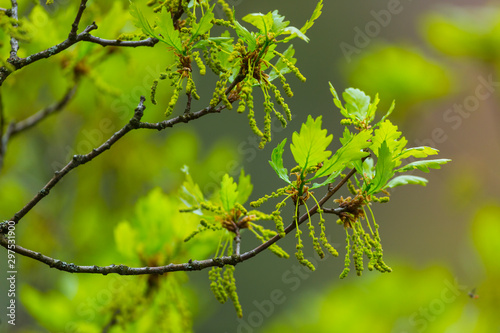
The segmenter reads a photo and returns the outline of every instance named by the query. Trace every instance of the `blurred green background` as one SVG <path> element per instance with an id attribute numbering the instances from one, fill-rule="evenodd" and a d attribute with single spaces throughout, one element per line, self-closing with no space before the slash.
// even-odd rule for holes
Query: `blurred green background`
<path id="1" fill-rule="evenodd" d="M 440 149 L 440 156 L 454 160 L 448 165 L 427 175 L 429 185 L 393 190 L 390 203 L 374 207 L 384 246 L 385 261 L 394 269 L 389 275 L 371 272 L 338 280 L 343 264 L 344 232 L 335 225 L 329 229 L 328 238 L 340 251 L 339 258 L 326 257 L 312 274 L 292 259 L 282 260 L 267 252 L 237 267 L 235 275 L 244 318 L 238 319 L 231 304 L 219 305 L 210 292 L 207 271 L 169 274 L 159 282 L 147 277 L 73 275 L 57 271 L 30 259 L 18 256 L 18 325 L 13 329 L 2 316 L 0 330 L 20 332 L 101 332 L 109 322 L 116 303 L 129 304 L 130 312 L 121 315 L 140 319 L 125 332 L 187 331 L 192 323 L 196 332 L 476 332 L 500 332 L 500 289 L 497 283 L 500 279 L 500 200 L 498 167 L 500 160 L 499 101 L 500 7 L 488 1 L 363 1 L 327 1 L 321 17 L 309 32 L 310 42 L 295 41 L 297 64 L 308 81 L 289 80 L 296 96 L 288 100 L 294 119 L 285 130 L 275 121 L 272 144 L 258 151 L 258 141 L 248 127 L 246 117 L 230 110 L 161 132 L 140 130 L 130 133 L 102 156 L 70 173 L 15 229 L 19 245 L 80 265 L 122 263 L 130 265 L 163 264 L 175 257 L 180 262 L 213 255 L 210 240 L 194 247 L 168 248 L 159 256 L 150 256 L 196 229 L 196 217 L 176 216 L 175 194 L 185 177 L 181 170 L 184 164 L 205 192 L 212 192 L 225 172 L 237 176 L 243 166 L 252 177 L 254 189 L 252 200 L 281 186 L 267 162 L 275 145 L 298 129 L 309 115 L 323 115 L 323 122 L 336 140 L 340 135 L 339 115 L 328 89 L 328 80 L 340 91 L 352 85 L 373 96 L 379 92 L 383 111 L 396 99 L 394 119 L 412 146 L 427 145 Z M 128 122 L 141 94 L 148 96 L 152 80 L 173 60 L 164 47 L 128 49 L 105 48 L 82 43 L 66 52 L 34 64 L 10 76 L 2 87 L 6 118 L 19 120 L 60 99 L 74 81 L 75 71 L 83 73 L 76 95 L 64 111 L 10 141 L 3 170 L 0 175 L 0 217 L 5 220 L 21 208 L 72 155 L 86 153 Z M 76 4 L 57 0 L 48 13 L 24 0 L 20 13 L 30 15 L 34 40 L 23 44 L 19 55 L 26 56 L 65 39 L 76 11 Z M 127 12 L 128 1 L 89 2 L 81 27 L 95 20 L 99 28 L 93 34 L 107 39 L 132 30 Z M 230 0 L 238 19 L 251 12 L 266 12 L 276 9 L 297 27 L 310 17 L 316 1 L 254 1 Z M 160 84 L 157 107 L 147 103 L 144 121 L 160 121 L 171 93 L 167 84 Z M 215 80 L 208 75 L 197 82 L 201 100 L 193 105 L 194 110 L 207 105 Z M 284 239 L 281 246 L 293 253 L 295 239 Z M 6 272 L 1 271 L 0 290 L 6 290 Z M 250 239 L 242 248 L 248 250 L 258 243 Z M 313 256 L 312 246 L 305 245 L 306 256 Z M 479 298 L 468 297 L 474 287 Z M 168 224 L 169 219 L 183 222 L 179 225 Z M 10 7 L 10 1 L 2 1 L 0 7 Z M 5 59 L 9 42 L 1 50 Z M 7 306 L 2 294 L 0 308 Z M 181 101 L 175 114 L 183 112 Z M 155 295 L 146 294 L 153 285 Z M 155 318 L 169 318 L 159 323 Z"/>

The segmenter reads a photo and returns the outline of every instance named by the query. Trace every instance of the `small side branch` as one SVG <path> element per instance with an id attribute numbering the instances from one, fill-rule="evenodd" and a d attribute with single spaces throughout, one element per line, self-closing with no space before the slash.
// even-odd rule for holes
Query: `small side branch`
<path id="1" fill-rule="evenodd" d="M 82 0 L 79 6 L 79 9 L 75 18 L 74 22 L 73 22 L 71 30 L 68 36 L 68 40 L 76 40 L 78 29 L 79 24 L 81 20 L 83 13 L 86 8 L 86 4 L 88 0 Z"/>
<path id="2" fill-rule="evenodd" d="M 14 60 L 18 59 L 17 52 L 18 54 L 19 47 L 19 43 L 17 39 L 13 37 L 11 37 L 10 41 L 11 47 L 10 56 L 9 60 Z M 17 0 L 11 0 L 12 7 L 11 8 L 10 13 L 10 17 L 15 20 L 17 21 L 18 19 L 18 5 Z M 12 27 L 16 27 L 19 25 L 16 23 L 12 25 L 14 26 Z"/>
<path id="3" fill-rule="evenodd" d="M 95 43 L 100 45 L 104 47 L 106 46 L 127 47 L 138 47 L 145 46 L 152 47 L 160 41 L 155 38 L 151 37 L 143 40 L 134 41 L 130 41 L 112 40 L 104 39 L 85 33 L 87 34 L 80 34 L 77 38 L 78 41 L 85 41 Z"/>

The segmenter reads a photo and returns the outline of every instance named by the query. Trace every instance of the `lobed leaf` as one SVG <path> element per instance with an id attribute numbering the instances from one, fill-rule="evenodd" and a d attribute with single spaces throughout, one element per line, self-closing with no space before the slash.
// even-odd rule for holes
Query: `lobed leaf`
<path id="1" fill-rule="evenodd" d="M 278 176 L 286 182 L 290 184 L 292 183 L 289 179 L 288 175 L 288 171 L 287 169 L 283 167 L 283 161 L 282 156 L 284 151 L 284 147 L 286 143 L 287 139 L 286 137 L 277 147 L 273 149 L 272 155 L 272 159 L 269 163 L 273 169 L 274 169 Z"/>
<path id="2" fill-rule="evenodd" d="M 328 178 L 323 182 L 319 184 L 315 182 L 311 188 L 311 189 L 318 188 L 334 181 L 335 178 L 338 177 L 348 164 L 354 161 L 359 160 L 368 155 L 370 153 L 363 150 L 370 146 L 371 142 L 368 141 L 371 137 L 372 132 L 371 131 L 363 131 L 351 137 L 348 141 L 344 137 L 343 147 L 339 148 L 329 161 L 324 162 L 323 167 L 319 169 L 311 180 L 328 175 Z"/>
<path id="3" fill-rule="evenodd" d="M 252 13 L 247 15 L 242 18 L 242 20 L 251 24 L 258 28 L 261 33 L 261 34 L 265 35 L 272 30 L 273 24 L 273 14 L 270 12 L 266 14 L 265 15 L 261 13 Z"/>
<path id="4" fill-rule="evenodd" d="M 221 202 L 222 202 L 222 206 L 226 212 L 229 212 L 234 206 L 237 200 L 238 196 L 237 184 L 234 182 L 233 178 L 226 174 L 222 177 L 221 186 L 219 193 Z"/>
<path id="5" fill-rule="evenodd" d="M 179 33 L 179 31 L 175 29 L 173 20 L 170 13 L 166 10 L 162 10 L 159 15 L 160 22 L 157 22 L 158 28 L 158 34 L 153 36 L 155 37 L 164 43 L 174 48 L 179 53 L 183 53 L 183 48 Z"/>
<path id="6" fill-rule="evenodd" d="M 425 146 L 421 146 L 419 147 L 407 148 L 402 151 L 400 155 L 396 157 L 400 160 L 408 158 L 412 156 L 418 158 L 422 158 L 426 157 L 430 155 L 434 155 L 438 154 L 439 150 L 437 149 Z"/>
<path id="7" fill-rule="evenodd" d="M 204 34 L 209 31 L 212 27 L 214 25 L 210 22 L 212 22 L 214 18 L 213 7 L 214 9 L 215 3 L 213 6 L 208 9 L 200 20 L 199 22 L 196 22 L 192 24 L 192 29 L 191 36 L 192 34 L 190 41 L 194 40 L 197 37 Z"/>
<path id="8" fill-rule="evenodd" d="M 392 153 L 386 141 L 384 141 L 380 146 L 378 153 L 377 163 L 375 167 L 375 176 L 372 181 L 368 184 L 364 190 L 367 191 L 367 194 L 373 194 L 378 192 L 385 187 L 388 181 L 393 177 L 394 173 L 395 161 L 393 161 Z"/>
<path id="9" fill-rule="evenodd" d="M 142 13 L 134 2 L 130 1 L 130 4 L 129 11 L 133 19 L 133 22 L 136 27 L 142 29 L 142 31 L 146 34 L 151 36 L 156 37 L 154 31 L 154 30 L 149 23 L 145 18 Z"/>
<path id="10" fill-rule="evenodd" d="M 348 113 L 350 118 L 356 118 L 361 121 L 368 118 L 368 112 L 370 104 L 370 97 L 366 95 L 363 91 L 355 88 L 349 88 L 344 91 L 343 96 L 345 103 L 345 108 Z"/>
<path id="11" fill-rule="evenodd" d="M 309 29 L 313 26 L 315 22 L 319 17 L 322 14 L 323 2 L 324 1 L 320 0 L 316 6 L 310 19 L 306 21 L 306 22 L 302 28 L 300 30 L 301 32 L 306 33 L 308 29 Z"/>
<path id="12" fill-rule="evenodd" d="M 235 30 L 237 34 L 248 46 L 249 51 L 253 51 L 256 49 L 256 45 L 257 45 L 255 37 L 244 27 L 236 20 L 234 20 L 234 22 Z"/>
<path id="13" fill-rule="evenodd" d="M 401 172 L 403 172 L 417 169 L 427 173 L 430 171 L 429 168 L 438 169 L 442 168 L 439 166 L 447 163 L 452 160 L 448 159 L 436 159 L 434 160 L 430 160 L 416 161 L 408 164 L 396 170 L 396 171 Z"/>
<path id="14" fill-rule="evenodd" d="M 404 175 L 400 176 L 397 176 L 390 180 L 384 188 L 393 188 L 399 186 L 410 184 L 415 184 L 419 185 L 426 186 L 428 180 L 424 178 L 416 176 L 408 175 Z"/>
<path id="15" fill-rule="evenodd" d="M 304 170 L 326 160 L 332 153 L 326 149 L 333 139 L 333 135 L 327 136 L 327 129 L 321 129 L 322 117 L 318 116 L 315 121 L 310 114 L 305 124 L 302 124 L 300 133 L 294 132 L 292 138 L 293 143 L 289 146 L 291 151 L 297 164 Z"/>
<path id="16" fill-rule="evenodd" d="M 401 132 L 397 131 L 398 127 L 392 124 L 389 120 L 385 120 L 380 126 L 379 128 L 375 130 L 375 134 L 372 141 L 373 143 L 370 149 L 377 155 L 382 143 L 385 142 L 393 155 L 393 157 L 397 157 L 401 152 L 407 144 L 407 140 L 401 136 Z M 400 137 L 402 138 L 399 140 Z"/>
<path id="17" fill-rule="evenodd" d="M 330 91 L 333 97 L 334 104 L 339 108 L 342 115 L 347 118 L 350 118 L 349 114 L 342 104 L 342 103 L 340 100 L 336 91 L 330 81 L 329 83 L 330 87 Z"/>

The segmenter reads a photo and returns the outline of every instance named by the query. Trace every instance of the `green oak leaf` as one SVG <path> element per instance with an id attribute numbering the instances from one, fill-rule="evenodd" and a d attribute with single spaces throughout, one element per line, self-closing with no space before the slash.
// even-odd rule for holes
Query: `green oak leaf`
<path id="1" fill-rule="evenodd" d="M 133 19 L 133 22 L 136 27 L 142 29 L 142 31 L 146 34 L 151 36 L 155 36 L 154 30 L 149 23 L 145 18 L 142 13 L 134 2 L 130 1 L 130 4 L 129 11 Z"/>
<path id="2" fill-rule="evenodd" d="M 354 117 L 361 121 L 367 119 L 367 115 L 370 105 L 370 97 L 366 95 L 363 91 L 355 88 L 349 88 L 344 91 L 343 96 L 345 103 L 345 108 L 350 116 Z"/>
<path id="3" fill-rule="evenodd" d="M 393 177 L 394 173 L 395 161 L 393 161 L 392 153 L 386 141 L 383 141 L 379 148 L 378 155 L 377 163 L 375 167 L 375 176 L 372 180 L 367 186 L 364 190 L 367 191 L 367 194 L 373 194 L 378 192 L 385 187 L 388 181 Z"/>
<path id="4" fill-rule="evenodd" d="M 363 131 L 353 136 L 352 135 L 348 141 L 345 137 L 342 143 L 343 145 L 329 160 L 325 161 L 323 165 L 310 180 L 329 175 L 328 178 L 323 182 L 319 184 L 315 182 L 311 188 L 312 189 L 317 188 L 333 182 L 335 178 L 339 176 L 340 174 L 351 162 L 359 160 L 368 155 L 370 153 L 363 150 L 370 146 L 371 142 L 367 141 L 371 138 L 372 130 L 367 131 Z"/>
<path id="5" fill-rule="evenodd" d="M 342 115 L 347 118 L 351 118 L 349 114 L 342 104 L 342 103 L 340 100 L 336 91 L 331 83 L 329 81 L 330 91 L 333 97 L 334 104 L 339 108 Z"/>
<path id="6" fill-rule="evenodd" d="M 419 185 L 426 186 L 428 180 L 424 178 L 416 176 L 408 175 L 404 175 L 400 176 L 397 176 L 390 180 L 384 188 L 393 188 L 399 186 L 410 184 L 415 184 Z"/>
<path id="7" fill-rule="evenodd" d="M 194 40 L 197 37 L 204 34 L 210 30 L 212 28 L 213 24 L 211 23 L 214 18 L 214 16 L 213 9 L 215 5 L 208 9 L 198 23 L 196 21 L 192 26 L 192 30 L 191 34 L 192 34 L 190 41 Z"/>
<path id="8" fill-rule="evenodd" d="M 186 166 L 184 166 L 181 171 L 185 173 L 186 177 L 185 181 L 183 183 L 179 192 L 179 197 L 182 202 L 188 207 L 199 206 L 201 202 L 204 202 L 205 200 L 204 196 L 198 184 L 195 183 L 189 173 L 189 168 Z M 193 212 L 198 215 L 203 215 L 201 208 Z"/>
<path id="9" fill-rule="evenodd" d="M 287 169 L 283 167 L 283 160 L 282 156 L 284 151 L 284 147 L 286 143 L 287 139 L 286 137 L 277 147 L 273 149 L 272 155 L 272 159 L 269 163 L 273 169 L 274 169 L 278 176 L 286 182 L 290 184 L 292 183 L 289 179 L 288 175 L 288 171 Z"/>
<path id="10" fill-rule="evenodd" d="M 304 34 L 311 28 L 322 13 L 323 1 L 319 1 L 314 10 L 310 19 L 306 21 L 306 23 L 300 29 L 300 33 Z M 296 36 L 292 34 L 292 35 L 284 39 L 283 42 L 287 42 L 292 39 L 296 37 Z"/>
<path id="11" fill-rule="evenodd" d="M 166 10 L 162 10 L 159 15 L 159 22 L 157 22 L 158 28 L 158 35 L 153 36 L 155 37 L 164 43 L 174 48 L 179 53 L 183 53 L 183 48 L 179 33 L 179 31 L 174 28 L 173 20 L 170 13 Z"/>
<path id="12" fill-rule="evenodd" d="M 427 173 L 430 172 L 429 168 L 438 169 L 442 168 L 440 166 L 447 163 L 452 160 L 448 159 L 437 159 L 433 160 L 430 160 L 416 161 L 408 164 L 396 170 L 396 171 L 401 172 L 413 170 L 417 169 Z"/>
<path id="13" fill-rule="evenodd" d="M 251 24 L 255 26 L 263 35 L 267 35 L 268 32 L 271 32 L 273 25 L 273 14 L 270 12 L 266 14 L 265 15 L 261 13 L 252 13 L 247 15 L 242 18 L 242 20 Z"/>
<path id="14" fill-rule="evenodd" d="M 222 206 L 226 212 L 229 212 L 234 206 L 237 200 L 238 196 L 238 186 L 234 181 L 232 177 L 226 174 L 222 177 L 221 186 L 219 191 L 220 199 L 222 203 Z"/>
<path id="15" fill-rule="evenodd" d="M 370 149 L 378 156 L 379 149 L 384 141 L 393 155 L 393 157 L 397 157 L 401 152 L 407 144 L 407 140 L 403 137 L 401 137 L 401 132 L 398 131 L 398 127 L 392 124 L 389 120 L 385 120 L 385 121 L 381 123 L 379 128 L 375 130 L 375 133 L 372 141 L 373 143 Z"/>
<path id="16" fill-rule="evenodd" d="M 439 150 L 437 149 L 425 146 L 421 146 L 419 147 L 407 148 L 402 151 L 396 158 L 400 160 L 405 159 L 412 156 L 418 158 L 422 158 L 426 157 L 430 155 L 434 155 L 438 154 Z"/>
<path id="17" fill-rule="evenodd" d="M 254 51 L 256 48 L 257 43 L 256 42 L 256 38 L 243 26 L 236 20 L 234 20 L 234 22 L 235 30 L 237 34 L 248 46 L 249 51 Z"/>
<path id="18" fill-rule="evenodd" d="M 327 136 L 327 129 L 321 129 L 322 117 L 318 116 L 315 121 L 310 114 L 305 124 L 302 124 L 300 133 L 294 132 L 292 136 L 292 144 L 289 146 L 291 151 L 297 164 L 304 170 L 326 160 L 332 153 L 326 150 L 334 137 L 331 135 Z"/>

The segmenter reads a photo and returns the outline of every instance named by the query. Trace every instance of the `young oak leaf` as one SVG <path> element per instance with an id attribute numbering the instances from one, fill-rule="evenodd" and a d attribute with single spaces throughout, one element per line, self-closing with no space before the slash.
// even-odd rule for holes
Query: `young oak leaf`
<path id="1" fill-rule="evenodd" d="M 399 186 L 410 184 L 415 184 L 419 185 L 426 186 L 428 180 L 424 178 L 416 176 L 408 175 L 404 175 L 400 176 L 397 176 L 390 180 L 384 188 L 393 188 Z"/>
<path id="2" fill-rule="evenodd" d="M 234 181 L 232 177 L 227 174 L 225 174 L 222 179 L 219 193 L 222 204 L 223 209 L 228 212 L 232 209 L 237 201 L 238 195 L 238 186 Z"/>
<path id="3" fill-rule="evenodd" d="M 292 136 L 292 144 L 289 146 L 291 151 L 297 164 L 304 170 L 326 160 L 332 153 L 326 150 L 333 138 L 333 135 L 327 136 L 327 129 L 321 129 L 322 117 L 320 116 L 314 121 L 310 114 L 305 124 L 302 124 L 300 133 L 294 132 Z"/>
<path id="4" fill-rule="evenodd" d="M 434 160 L 430 160 L 416 161 L 408 164 L 396 170 L 398 172 L 403 172 L 418 169 L 426 173 L 430 172 L 429 168 L 438 169 L 442 168 L 439 166 L 447 163 L 452 160 L 448 159 L 436 159 Z"/>
<path id="5" fill-rule="evenodd" d="M 373 144 L 370 148 L 374 153 L 377 156 L 382 143 L 386 142 L 387 146 L 393 155 L 395 157 L 399 155 L 407 144 L 407 140 L 403 137 L 400 137 L 402 133 L 398 131 L 398 127 L 392 124 L 389 120 L 385 120 L 385 121 L 381 123 L 379 128 L 375 130 L 374 136 L 372 140 Z"/>
<path id="6" fill-rule="evenodd" d="M 130 2 L 130 14 L 134 19 L 134 23 L 137 27 L 142 29 L 144 33 L 159 40 L 164 43 L 175 49 L 178 53 L 182 53 L 182 49 L 183 49 L 179 33 L 174 27 L 173 20 L 170 13 L 166 10 L 163 10 L 159 15 L 159 22 L 157 22 L 158 27 L 157 28 L 159 33 L 156 33 L 147 20 L 140 11 L 135 3 Z"/>
<path id="7" fill-rule="evenodd" d="M 407 148 L 402 151 L 397 157 L 398 160 L 400 160 L 408 158 L 412 156 L 416 158 L 422 158 L 426 157 L 430 155 L 437 155 L 439 151 L 438 149 L 433 148 L 426 146 L 421 146 L 419 147 Z"/>
<path id="8" fill-rule="evenodd" d="M 370 106 L 370 97 L 368 96 L 362 91 L 356 88 L 348 88 L 342 95 L 344 99 L 345 103 L 345 108 L 350 116 L 350 118 L 354 117 L 361 121 L 365 120 L 369 118 L 368 113 Z"/>
<path id="9" fill-rule="evenodd" d="M 271 32 L 273 25 L 273 13 L 270 12 L 266 14 L 265 15 L 261 13 L 252 13 L 247 15 L 242 18 L 242 20 L 249 23 L 253 25 L 258 28 L 261 34 L 266 35 L 270 32 Z"/>
<path id="10" fill-rule="evenodd" d="M 133 19 L 133 22 L 136 27 L 141 29 L 144 33 L 151 36 L 155 36 L 154 30 L 149 23 L 145 18 L 138 8 L 136 4 L 130 0 L 130 4 L 129 11 Z"/>
<path id="11" fill-rule="evenodd" d="M 334 181 L 340 174 L 351 162 L 359 160 L 368 155 L 370 152 L 362 151 L 371 145 L 371 141 L 367 141 L 371 138 L 372 130 L 368 131 L 362 131 L 355 135 L 350 137 L 349 139 L 345 138 L 346 132 L 344 133 L 344 137 L 341 141 L 343 145 L 329 160 L 325 161 L 322 168 L 318 170 L 311 180 L 328 175 L 328 178 L 323 182 L 319 184 L 315 182 L 311 188 L 311 189 L 318 188 Z"/>
<path id="12" fill-rule="evenodd" d="M 186 178 L 180 189 L 179 196 L 180 200 L 189 208 L 199 206 L 205 199 L 201 190 L 198 185 L 199 184 L 194 183 L 193 179 L 189 173 L 189 168 L 185 165 L 181 170 L 186 174 Z M 198 215 L 204 215 L 200 208 L 192 212 Z"/>
<path id="13" fill-rule="evenodd" d="M 256 48 L 257 44 L 255 36 L 251 33 L 235 19 L 234 22 L 234 27 L 236 32 L 240 39 L 242 39 L 248 46 L 248 50 L 253 52 Z"/>
<path id="14" fill-rule="evenodd" d="M 286 137 L 277 147 L 273 149 L 272 155 L 272 159 L 269 163 L 273 169 L 274 169 L 278 176 L 286 182 L 290 184 L 292 183 L 289 179 L 288 175 L 288 171 L 287 169 L 283 167 L 283 160 L 282 156 L 284 151 L 284 147 L 286 143 L 287 139 Z"/>
<path id="15" fill-rule="evenodd" d="M 207 10 L 199 22 L 197 22 L 193 23 L 192 28 L 192 35 L 190 41 L 190 42 L 196 38 L 197 37 L 204 34 L 210 30 L 212 28 L 213 24 L 211 23 L 214 18 L 213 7 L 214 9 L 215 4 Z"/>
<path id="16" fill-rule="evenodd" d="M 378 151 L 378 156 L 377 163 L 375 167 L 375 176 L 371 182 L 363 186 L 366 187 L 362 190 L 367 191 L 367 195 L 373 194 L 378 192 L 385 187 L 387 183 L 393 176 L 395 172 L 394 170 L 395 164 L 392 153 L 386 141 L 383 141 Z"/>
<path id="17" fill-rule="evenodd" d="M 157 22 L 159 34 L 154 36 L 155 37 L 166 44 L 174 48 L 179 53 L 183 53 L 182 43 L 180 38 L 179 31 L 174 28 L 173 20 L 170 13 L 166 10 L 162 10 L 159 15 L 159 22 Z"/>
<path id="18" fill-rule="evenodd" d="M 311 28 L 322 13 L 323 2 L 324 1 L 320 0 L 316 6 L 310 19 L 306 21 L 306 23 L 301 27 L 299 31 L 303 34 L 304 34 L 308 31 L 307 30 Z M 297 36 L 293 34 L 285 39 L 282 41 L 287 42 Z M 300 37 L 303 39 L 305 38 Z"/>
<path id="19" fill-rule="evenodd" d="M 349 114 L 342 104 L 335 89 L 331 83 L 330 81 L 329 83 L 330 89 L 331 95 L 332 93 L 334 103 L 339 109 L 342 115 L 347 118 L 351 118 Z"/>

